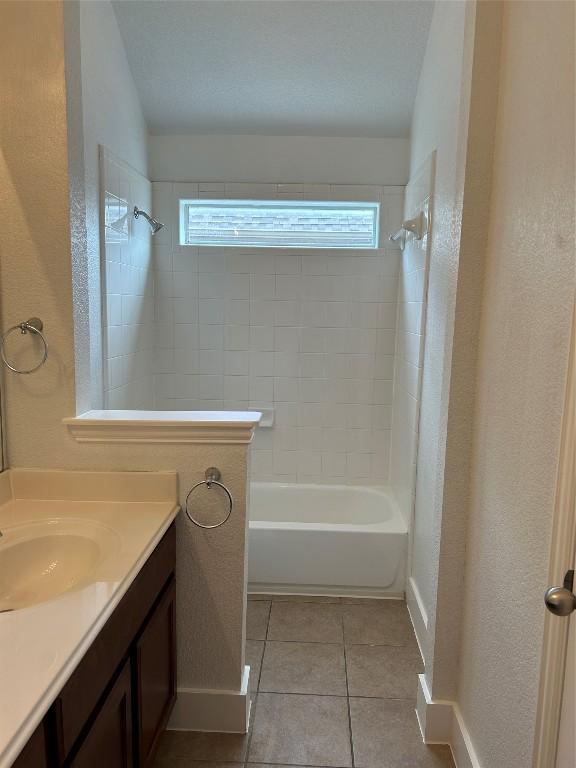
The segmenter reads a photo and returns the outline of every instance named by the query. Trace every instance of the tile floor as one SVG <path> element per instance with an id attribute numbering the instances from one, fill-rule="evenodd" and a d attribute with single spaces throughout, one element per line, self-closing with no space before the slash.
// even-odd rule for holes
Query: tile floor
<path id="1" fill-rule="evenodd" d="M 237 735 L 167 732 L 163 737 L 154 768 L 240 768 L 258 765 L 262 768 L 294 766 L 344 768 L 453 768 L 454 764 L 448 746 L 427 747 L 422 742 L 414 710 L 418 673 L 422 671 L 421 660 L 405 604 L 399 601 L 334 598 L 311 598 L 251 596 L 248 602 L 246 663 L 251 664 L 252 715 L 249 735 Z"/>

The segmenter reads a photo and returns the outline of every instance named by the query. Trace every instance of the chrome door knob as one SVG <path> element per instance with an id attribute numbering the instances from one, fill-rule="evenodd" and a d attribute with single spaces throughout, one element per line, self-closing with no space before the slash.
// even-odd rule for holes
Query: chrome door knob
<path id="1" fill-rule="evenodd" d="M 576 610 L 576 596 L 568 589 L 564 587 L 550 587 L 545 594 L 545 603 L 548 610 L 552 613 L 558 616 L 567 616 Z"/>

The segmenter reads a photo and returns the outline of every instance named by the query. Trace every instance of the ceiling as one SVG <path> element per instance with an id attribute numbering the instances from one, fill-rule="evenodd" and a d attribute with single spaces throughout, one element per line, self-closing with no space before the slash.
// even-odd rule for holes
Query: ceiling
<path id="1" fill-rule="evenodd" d="M 428 0 L 113 0 L 114 9 L 151 134 L 249 134 L 390 137 L 406 137 L 434 3 Z"/>

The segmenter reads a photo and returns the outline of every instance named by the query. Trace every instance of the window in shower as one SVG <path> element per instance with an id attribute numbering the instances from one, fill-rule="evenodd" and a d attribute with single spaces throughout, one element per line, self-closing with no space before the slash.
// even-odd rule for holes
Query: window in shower
<path id="1" fill-rule="evenodd" d="M 186 246 L 221 246 L 326 249 L 378 249 L 379 215 L 379 203 L 365 202 L 259 201 L 255 200 L 180 200 L 180 244 Z"/>

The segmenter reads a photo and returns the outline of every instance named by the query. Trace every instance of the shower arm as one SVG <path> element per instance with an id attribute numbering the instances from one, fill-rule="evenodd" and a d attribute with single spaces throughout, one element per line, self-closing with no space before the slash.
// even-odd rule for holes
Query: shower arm
<path id="1" fill-rule="evenodd" d="M 134 206 L 133 212 L 135 220 L 136 219 L 137 219 L 141 216 L 143 216 L 148 222 L 148 223 L 152 225 L 154 221 L 150 215 L 143 210 L 140 209 L 136 206 Z"/>
<path id="2" fill-rule="evenodd" d="M 147 220 L 152 232 L 152 236 L 155 234 L 165 225 L 152 217 L 146 212 L 140 209 L 136 206 L 134 206 L 133 213 L 135 220 L 142 216 Z"/>

